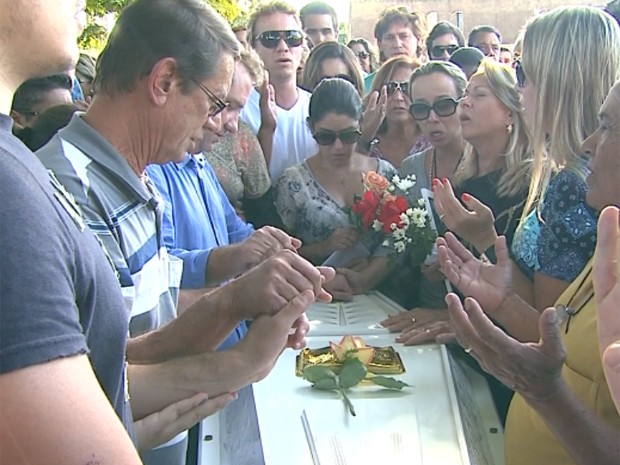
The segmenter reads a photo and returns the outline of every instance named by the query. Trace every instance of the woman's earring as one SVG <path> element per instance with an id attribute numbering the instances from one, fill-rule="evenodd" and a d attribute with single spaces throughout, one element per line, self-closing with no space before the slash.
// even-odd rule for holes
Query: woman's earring
<path id="1" fill-rule="evenodd" d="M 506 128 L 508 133 L 511 134 L 513 130 L 513 124 L 508 124 Z"/>

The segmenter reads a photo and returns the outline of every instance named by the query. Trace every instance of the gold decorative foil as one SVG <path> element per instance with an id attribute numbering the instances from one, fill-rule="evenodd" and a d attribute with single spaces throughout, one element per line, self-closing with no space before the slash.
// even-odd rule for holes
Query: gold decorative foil
<path id="1" fill-rule="evenodd" d="M 323 365 L 328 367 L 337 373 L 341 370 L 341 364 L 335 360 L 335 357 L 328 346 L 323 348 L 315 349 L 304 348 L 296 357 L 296 367 L 295 372 L 296 376 L 301 377 L 306 366 Z M 369 372 L 375 374 L 401 374 L 406 371 L 400 356 L 390 345 L 389 347 L 372 347 L 375 351 L 373 359 L 367 366 Z"/>

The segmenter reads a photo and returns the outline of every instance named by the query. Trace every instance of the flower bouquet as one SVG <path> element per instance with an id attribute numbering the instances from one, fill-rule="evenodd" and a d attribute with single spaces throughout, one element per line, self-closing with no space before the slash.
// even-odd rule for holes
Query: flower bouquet
<path id="1" fill-rule="evenodd" d="M 364 193 L 362 197 L 356 196 L 350 214 L 351 221 L 357 229 L 363 233 L 369 233 L 378 236 L 382 245 L 391 249 L 390 259 L 400 256 L 407 257 L 412 265 L 421 264 L 431 252 L 436 238 L 436 234 L 431 225 L 429 213 L 422 198 L 413 204 L 408 199 L 408 193 L 415 184 L 415 175 L 409 175 L 403 178 L 396 175 L 390 181 L 375 172 L 371 171 L 363 175 Z"/>

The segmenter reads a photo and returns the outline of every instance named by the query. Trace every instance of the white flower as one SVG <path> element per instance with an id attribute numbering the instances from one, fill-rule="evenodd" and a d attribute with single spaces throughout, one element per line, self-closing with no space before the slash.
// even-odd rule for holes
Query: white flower
<path id="1" fill-rule="evenodd" d="M 395 190 L 395 189 L 394 185 L 389 185 L 388 187 L 388 191 L 390 192 L 394 192 Z"/>
<path id="2" fill-rule="evenodd" d="M 413 210 L 412 208 L 408 208 L 405 213 L 406 213 L 407 216 L 412 217 L 413 215 Z"/>
<path id="3" fill-rule="evenodd" d="M 418 228 L 424 228 L 426 224 L 427 213 L 426 210 L 419 208 L 414 208 L 413 211 L 412 219 L 411 220 L 414 225 Z"/>
<path id="4" fill-rule="evenodd" d="M 400 241 L 394 243 L 394 249 L 395 249 L 397 253 L 403 253 L 406 249 L 406 245 L 404 242 Z"/>
<path id="5" fill-rule="evenodd" d="M 419 207 L 425 207 L 425 202 L 423 198 L 419 198 L 417 202 Z"/>
<path id="6" fill-rule="evenodd" d="M 400 218 L 401 222 L 403 223 L 405 228 L 406 228 L 409 226 L 410 220 L 406 213 L 405 211 L 405 213 L 401 213 Z"/>
<path id="7" fill-rule="evenodd" d="M 376 219 L 375 219 L 372 224 L 372 226 L 373 230 L 377 231 L 381 231 L 383 226 L 383 223 Z"/>
<path id="8" fill-rule="evenodd" d="M 395 182 L 395 184 L 401 191 L 406 192 L 415 185 L 415 179 L 411 179 L 410 180 L 411 176 L 407 176 L 406 178 L 401 180 L 397 182 Z"/>
<path id="9" fill-rule="evenodd" d="M 385 239 L 382 243 L 382 246 L 387 247 L 390 245 L 390 241 L 389 239 Z"/>
<path id="10" fill-rule="evenodd" d="M 398 174 L 395 174 L 392 178 L 391 182 L 395 184 L 399 182 L 400 180 L 400 178 Z"/>
<path id="11" fill-rule="evenodd" d="M 406 230 L 404 229 L 396 229 L 392 234 L 395 240 L 398 241 L 402 240 L 405 238 L 406 234 Z"/>
<path id="12" fill-rule="evenodd" d="M 395 231 L 399 228 L 398 227 L 396 223 L 391 223 L 390 225 L 390 229 L 393 231 Z"/>

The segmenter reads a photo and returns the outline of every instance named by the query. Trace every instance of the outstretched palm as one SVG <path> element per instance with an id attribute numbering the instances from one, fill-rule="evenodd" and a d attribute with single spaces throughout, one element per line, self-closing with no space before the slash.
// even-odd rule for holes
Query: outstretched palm
<path id="1" fill-rule="evenodd" d="M 452 284 L 466 296 L 475 298 L 489 315 L 493 315 L 500 307 L 505 299 L 512 291 L 512 266 L 508 257 L 507 246 L 503 237 L 499 238 L 496 244 L 496 253 L 498 260 L 498 264 L 485 263 L 478 259 L 468 250 L 463 246 L 453 234 L 448 232 L 444 238 L 438 238 L 437 242 L 439 253 L 439 259 L 442 271 Z"/>

